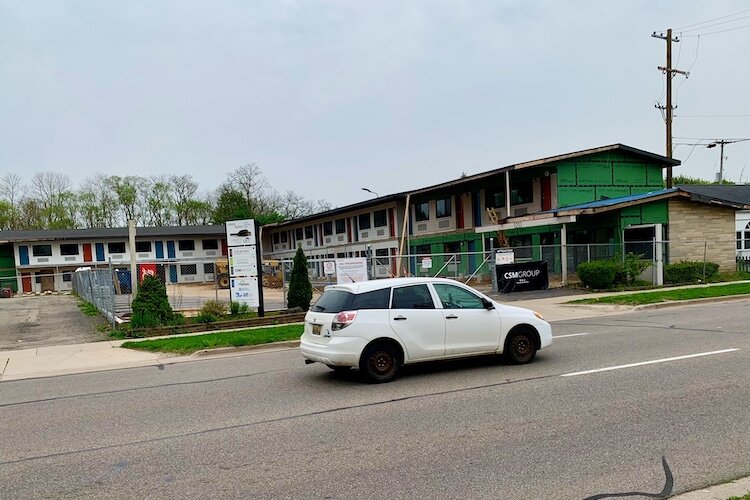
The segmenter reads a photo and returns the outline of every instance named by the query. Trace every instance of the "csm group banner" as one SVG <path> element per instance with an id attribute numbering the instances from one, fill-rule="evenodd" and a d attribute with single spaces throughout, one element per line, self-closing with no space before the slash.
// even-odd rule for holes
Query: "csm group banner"
<path id="1" fill-rule="evenodd" d="M 497 279 L 499 292 L 508 293 L 517 291 L 540 290 L 548 289 L 549 285 L 547 261 L 535 261 L 531 262 L 501 265 L 496 266 Z"/>

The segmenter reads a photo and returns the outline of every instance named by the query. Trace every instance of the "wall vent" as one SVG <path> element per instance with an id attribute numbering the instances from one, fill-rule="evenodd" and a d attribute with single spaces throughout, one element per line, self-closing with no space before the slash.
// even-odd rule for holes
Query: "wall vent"
<path id="1" fill-rule="evenodd" d="M 450 220 L 442 220 L 438 222 L 438 227 L 441 228 L 449 228 L 450 226 Z"/>
<path id="2" fill-rule="evenodd" d="M 138 258 L 149 258 L 150 255 L 147 253 L 141 253 L 137 254 Z"/>
<path id="3" fill-rule="evenodd" d="M 425 223 L 421 223 L 423 224 L 417 224 L 417 231 L 426 231 L 427 229 L 427 224 Z"/>
<path id="4" fill-rule="evenodd" d="M 329 244 L 331 243 L 331 239 L 330 237 L 326 237 L 325 240 L 325 242 Z"/>
<path id="5" fill-rule="evenodd" d="M 339 242 L 343 242 L 344 241 L 344 237 L 343 235 L 339 235 L 337 239 L 338 239 Z"/>
<path id="6" fill-rule="evenodd" d="M 68 256 L 63 259 L 67 262 L 72 262 L 76 261 L 77 257 L 73 256 Z"/>
<path id="7" fill-rule="evenodd" d="M 367 238 L 369 237 L 369 233 L 368 231 L 365 231 L 361 232 L 361 237 L 363 238 Z"/>
<path id="8" fill-rule="evenodd" d="M 385 231 L 384 229 L 380 229 L 378 230 L 377 231 L 377 236 L 383 236 L 385 235 Z"/>
<path id="9" fill-rule="evenodd" d="M 186 252 L 182 252 L 182 256 L 185 257 L 191 257 L 193 256 L 193 252 L 189 252 L 185 251 Z"/>
<path id="10" fill-rule="evenodd" d="M 208 256 L 216 256 L 217 254 L 217 252 L 213 250 L 209 251 L 207 251 L 204 253 Z"/>
<path id="11" fill-rule="evenodd" d="M 38 258 L 36 259 L 38 263 L 45 263 L 49 262 L 49 258 L 45 258 L 47 257 L 43 258 Z"/>
<path id="12" fill-rule="evenodd" d="M 110 257 L 112 260 L 123 260 L 123 254 L 114 254 L 110 255 Z"/>
<path id="13" fill-rule="evenodd" d="M 528 208 L 516 208 L 518 209 L 514 209 L 513 212 L 514 216 L 520 216 L 527 215 L 528 213 Z"/>

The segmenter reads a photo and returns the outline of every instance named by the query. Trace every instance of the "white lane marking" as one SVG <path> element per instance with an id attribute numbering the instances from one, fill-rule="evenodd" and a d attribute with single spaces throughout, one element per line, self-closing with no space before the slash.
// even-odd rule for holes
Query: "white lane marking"
<path id="1" fill-rule="evenodd" d="M 654 364 L 699 357 L 738 351 L 738 348 L 731 348 L 722 350 L 699 353 L 694 354 L 653 360 L 628 364 L 596 369 L 574 372 L 563 374 L 561 376 L 566 377 L 590 374 L 608 371 Z"/>
<path id="2" fill-rule="evenodd" d="M 572 337 L 579 336 L 587 335 L 590 333 L 586 332 L 588 333 L 578 333 L 561 335 L 557 335 L 552 337 L 553 339 L 562 338 Z"/>

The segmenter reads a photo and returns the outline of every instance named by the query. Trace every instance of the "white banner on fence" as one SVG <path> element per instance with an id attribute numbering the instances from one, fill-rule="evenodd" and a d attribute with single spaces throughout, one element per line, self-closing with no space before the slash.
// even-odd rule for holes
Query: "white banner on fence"
<path id="1" fill-rule="evenodd" d="M 252 245 L 256 245 L 256 237 L 253 219 L 243 220 L 227 221 L 226 225 L 227 245 L 230 247 L 235 246 Z"/>
<path id="2" fill-rule="evenodd" d="M 427 270 L 432 268 L 432 258 L 430 257 L 423 257 L 421 263 L 422 269 Z"/>
<path id="3" fill-rule="evenodd" d="M 514 262 L 514 250 L 498 250 L 496 254 L 496 265 L 500 265 L 513 264 Z"/>
<path id="4" fill-rule="evenodd" d="M 232 276 L 257 276 L 257 259 L 255 246 L 246 246 L 242 247 L 228 247 L 229 258 L 230 274 Z"/>
<path id="5" fill-rule="evenodd" d="M 368 280 L 367 263 L 367 258 L 347 258 L 345 259 L 336 259 L 335 263 L 337 279 L 338 284 L 366 281 Z"/>
<path id="6" fill-rule="evenodd" d="M 231 300 L 234 301 L 247 304 L 250 307 L 259 307 L 258 281 L 258 277 L 244 277 L 240 278 L 234 277 L 230 279 Z"/>

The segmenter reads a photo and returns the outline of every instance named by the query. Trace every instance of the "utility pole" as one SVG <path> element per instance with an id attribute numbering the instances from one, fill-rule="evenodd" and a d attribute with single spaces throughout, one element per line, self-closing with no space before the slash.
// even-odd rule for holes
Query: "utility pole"
<path id="1" fill-rule="evenodd" d="M 673 117 L 672 96 L 672 76 L 676 73 L 688 76 L 687 72 L 672 68 L 672 42 L 679 42 L 679 39 L 672 37 L 672 30 L 671 28 L 665 33 L 652 33 L 651 37 L 662 39 L 666 41 L 666 66 L 658 66 L 659 70 L 665 73 L 666 81 L 666 106 L 657 105 L 657 108 L 665 110 L 666 134 L 666 156 L 672 159 L 672 121 Z M 666 187 L 672 188 L 672 166 L 667 166 Z"/>
<path id="2" fill-rule="evenodd" d="M 750 138 L 743 138 L 739 139 L 719 139 L 705 146 L 708 148 L 712 148 L 719 144 L 720 148 L 720 169 L 718 175 L 718 183 L 723 185 L 723 170 L 724 150 L 724 146 L 728 144 L 732 144 L 738 142 L 744 142 L 750 140 Z"/>

